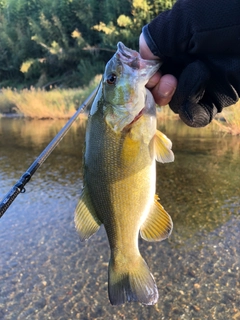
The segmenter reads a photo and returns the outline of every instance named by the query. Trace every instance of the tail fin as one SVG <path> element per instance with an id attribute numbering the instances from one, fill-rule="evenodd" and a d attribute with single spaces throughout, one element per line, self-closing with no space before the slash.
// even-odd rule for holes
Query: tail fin
<path id="1" fill-rule="evenodd" d="M 152 274 L 151 274 L 147 265 L 143 258 L 139 254 L 137 261 L 134 261 L 134 263 L 126 264 L 120 266 L 116 264 L 112 258 L 109 263 L 108 286 L 109 299 L 112 305 L 119 305 L 124 303 L 133 301 L 141 303 L 147 305 L 152 305 L 157 303 L 158 297 L 158 290 Z M 131 265 L 131 268 L 128 266 Z"/>

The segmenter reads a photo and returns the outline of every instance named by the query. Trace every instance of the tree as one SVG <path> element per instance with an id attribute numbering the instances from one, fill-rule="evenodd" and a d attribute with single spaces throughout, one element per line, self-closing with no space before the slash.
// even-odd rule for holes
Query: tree
<path id="1" fill-rule="evenodd" d="M 0 0 L 0 76 L 2 84 L 13 85 L 20 82 L 26 85 L 43 85 L 50 82 L 54 83 L 56 80 L 63 85 L 76 86 L 85 84 L 97 73 L 103 72 L 104 66 L 116 49 L 117 42 L 122 41 L 126 45 L 134 49 L 138 49 L 138 39 L 142 26 L 147 23 L 160 12 L 172 6 L 174 0 L 42 0 Z"/>

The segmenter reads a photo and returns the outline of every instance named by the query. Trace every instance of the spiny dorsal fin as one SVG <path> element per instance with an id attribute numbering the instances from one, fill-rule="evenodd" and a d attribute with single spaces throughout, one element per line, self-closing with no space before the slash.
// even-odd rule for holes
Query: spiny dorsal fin
<path id="1" fill-rule="evenodd" d="M 173 225 L 172 220 L 170 216 L 164 209 L 160 203 L 158 201 L 158 197 L 156 194 L 155 199 L 148 216 L 143 224 L 140 229 L 140 234 L 143 239 L 147 241 L 160 241 L 165 239 L 169 237 L 172 231 Z"/>
<path id="2" fill-rule="evenodd" d="M 174 161 L 174 155 L 171 149 L 172 147 L 172 143 L 170 139 L 165 135 L 158 130 L 157 130 L 155 135 L 154 138 L 155 156 L 156 160 L 163 163 L 170 162 Z"/>
<path id="3" fill-rule="evenodd" d="M 87 240 L 89 238 L 100 228 L 101 223 L 99 219 L 97 217 L 89 196 L 88 188 L 85 186 L 83 190 L 77 206 L 75 212 L 75 217 L 74 219 L 76 228 L 80 236 L 81 241 Z"/>

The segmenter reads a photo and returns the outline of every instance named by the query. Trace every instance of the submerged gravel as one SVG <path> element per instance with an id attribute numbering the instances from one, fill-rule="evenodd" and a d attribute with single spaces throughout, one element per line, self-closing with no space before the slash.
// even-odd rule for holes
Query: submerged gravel
<path id="1" fill-rule="evenodd" d="M 239 195 L 240 169 L 238 156 L 236 156 L 236 139 L 231 145 L 232 138 L 228 138 L 223 152 L 223 142 L 216 136 L 207 135 L 182 137 L 168 134 L 173 141 L 176 159 L 174 164 L 158 167 L 158 180 L 157 191 L 166 210 L 171 214 L 174 224 L 174 230 L 169 240 L 158 243 L 150 243 L 140 240 L 140 250 L 155 277 L 159 290 L 159 300 L 156 306 L 143 306 L 137 303 L 114 307 L 109 304 L 107 292 L 107 270 L 110 251 L 103 226 L 88 242 L 81 243 L 75 230 L 73 219 L 73 214 L 81 187 L 81 145 L 78 149 L 79 139 L 82 144 L 83 129 L 79 128 L 65 138 L 59 147 L 30 182 L 26 194 L 20 195 L 9 210 L 0 220 L 0 320 L 38 320 L 115 319 L 138 320 L 146 319 L 223 320 L 240 320 L 240 202 Z M 31 144 L 23 134 L 19 138 L 9 135 L 8 127 L 4 127 L 0 143 L 0 178 L 2 182 L 0 189 L 0 198 L 4 195 L 29 165 L 29 159 L 39 154 L 46 141 Z"/>

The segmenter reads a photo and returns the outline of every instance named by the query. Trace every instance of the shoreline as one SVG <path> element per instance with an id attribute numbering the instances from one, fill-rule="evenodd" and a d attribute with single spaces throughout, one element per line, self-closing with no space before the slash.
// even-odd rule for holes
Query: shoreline
<path id="1" fill-rule="evenodd" d="M 25 118 L 25 116 L 17 113 L 0 113 L 0 118 Z"/>

